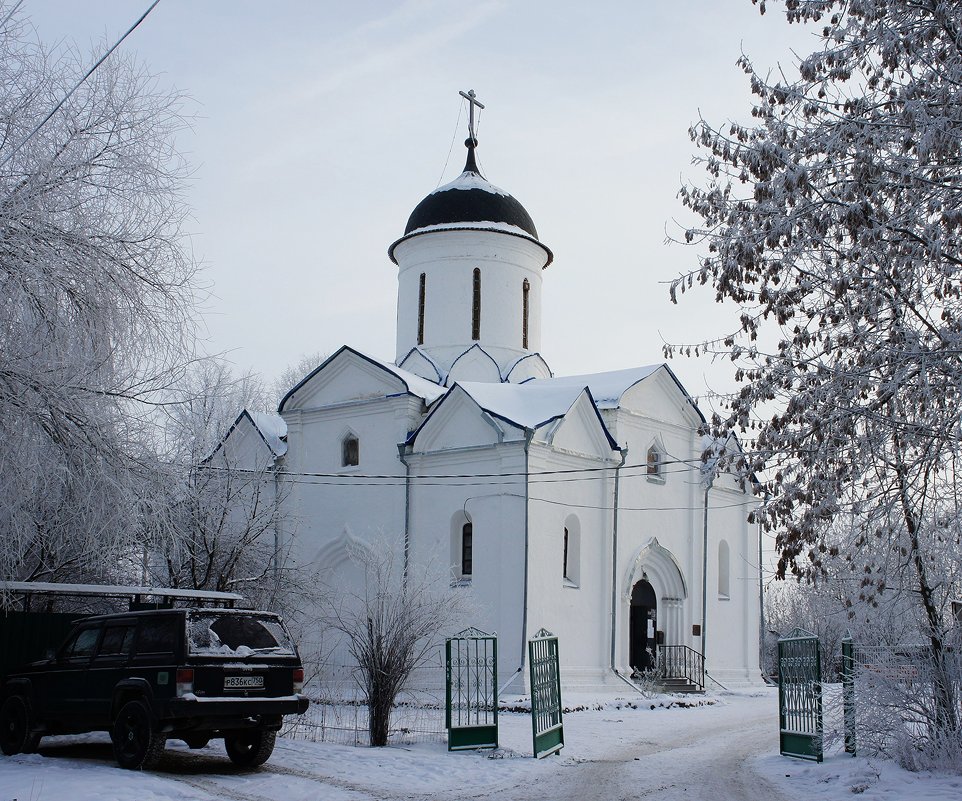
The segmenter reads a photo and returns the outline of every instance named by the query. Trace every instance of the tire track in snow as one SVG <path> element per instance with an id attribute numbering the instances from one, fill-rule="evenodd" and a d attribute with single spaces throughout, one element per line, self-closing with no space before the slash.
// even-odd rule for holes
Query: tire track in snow
<path id="1" fill-rule="evenodd" d="M 363 773 L 356 780 L 328 775 L 323 767 L 302 768 L 281 764 L 267 764 L 259 771 L 223 771 L 218 775 L 210 775 L 210 761 L 221 759 L 211 754 L 178 753 L 175 760 L 194 774 L 169 772 L 168 778 L 183 783 L 223 801 L 275 801 L 279 798 L 344 801 L 426 801 L 430 799 L 498 799 L 502 801 L 542 801 L 547 798 L 563 801 L 682 801 L 757 801 L 790 801 L 751 768 L 751 758 L 771 748 L 775 732 L 770 709 L 737 719 L 705 720 L 701 729 L 673 732 L 667 727 L 655 741 L 650 732 L 618 745 L 599 759 L 560 758 L 556 767 L 529 783 L 494 786 L 463 786 L 453 795 L 450 787 L 429 792 L 404 792 L 399 786 L 387 791 L 365 782 Z M 250 780 L 242 787 L 234 786 L 238 777 Z"/>
<path id="2" fill-rule="evenodd" d="M 590 799 L 606 799 L 624 801 L 677 801 L 681 799 L 703 799 L 713 801 L 755 801 L 761 797 L 771 801 L 788 801 L 766 780 L 753 771 L 748 760 L 770 746 L 774 734 L 770 712 L 739 720 L 737 729 L 725 721 L 656 744 L 648 740 L 638 740 L 620 747 L 602 760 L 577 762 L 566 766 L 527 794 L 511 797 L 518 801 L 534 801 L 545 798 L 575 801 Z"/>

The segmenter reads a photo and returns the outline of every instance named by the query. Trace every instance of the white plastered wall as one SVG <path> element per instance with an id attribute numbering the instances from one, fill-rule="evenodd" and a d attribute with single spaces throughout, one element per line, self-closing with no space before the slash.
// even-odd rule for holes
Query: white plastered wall
<path id="1" fill-rule="evenodd" d="M 527 239 L 502 232 L 465 230 L 429 232 L 401 242 L 394 251 L 398 262 L 397 357 L 399 362 L 417 345 L 420 275 L 425 274 L 424 350 L 447 372 L 458 358 L 474 344 L 479 344 L 496 362 L 503 377 L 518 359 L 541 349 L 541 306 L 542 270 L 546 260 L 545 248 Z M 472 339 L 473 277 L 475 268 L 481 272 L 481 300 L 480 339 Z M 522 348 L 523 283 L 529 282 L 528 348 Z M 486 371 L 478 375 L 460 375 L 461 380 L 492 380 Z"/>

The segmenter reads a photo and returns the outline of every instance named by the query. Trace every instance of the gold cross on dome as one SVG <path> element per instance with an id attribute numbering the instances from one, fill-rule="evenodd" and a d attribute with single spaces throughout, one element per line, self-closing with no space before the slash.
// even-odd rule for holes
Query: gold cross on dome
<path id="1" fill-rule="evenodd" d="M 469 136 L 471 140 L 475 140 L 474 115 L 475 105 L 480 109 L 485 109 L 484 104 L 477 100 L 475 91 L 472 89 L 467 92 L 461 91 L 459 93 L 462 97 L 468 100 L 469 104 Z"/>

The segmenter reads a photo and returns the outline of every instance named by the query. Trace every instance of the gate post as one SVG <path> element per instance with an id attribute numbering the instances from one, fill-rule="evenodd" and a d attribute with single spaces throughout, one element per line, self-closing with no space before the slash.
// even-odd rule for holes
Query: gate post
<path id="1" fill-rule="evenodd" d="M 819 643 L 817 636 L 804 630 L 797 628 L 778 640 L 780 754 L 820 762 L 823 758 L 823 716 Z"/>
<path id="2" fill-rule="evenodd" d="M 446 722 L 449 751 L 482 748 L 498 748 L 497 637 L 474 628 L 468 628 L 446 639 Z"/>
<path id="3" fill-rule="evenodd" d="M 856 756 L 855 664 L 854 651 L 854 643 L 850 633 L 847 632 L 841 643 L 842 658 L 841 663 L 842 694 L 843 704 L 844 751 Z"/>
<path id="4" fill-rule="evenodd" d="M 564 745 L 560 681 L 558 638 L 542 627 L 528 642 L 533 741 L 534 756 L 539 759 L 559 751 Z"/>

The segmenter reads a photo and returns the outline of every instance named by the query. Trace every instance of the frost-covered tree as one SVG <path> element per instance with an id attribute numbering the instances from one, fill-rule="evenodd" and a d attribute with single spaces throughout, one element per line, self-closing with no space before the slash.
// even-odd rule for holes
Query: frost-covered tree
<path id="1" fill-rule="evenodd" d="M 295 587 L 294 574 L 288 569 L 279 534 L 285 485 L 276 472 L 276 454 L 266 447 L 236 452 L 227 434 L 244 409 L 258 418 L 266 396 L 259 380 L 249 373 L 236 378 L 228 365 L 219 359 L 207 359 L 193 363 L 172 402 L 162 408 L 162 438 L 157 444 L 158 456 L 146 477 L 140 518 L 146 580 L 163 586 L 239 592 L 263 608 L 276 608 Z"/>
<path id="2" fill-rule="evenodd" d="M 277 407 L 288 392 L 324 362 L 330 355 L 319 351 L 314 351 L 300 356 L 297 361 L 289 365 L 273 382 L 270 399 L 273 411 Z"/>
<path id="3" fill-rule="evenodd" d="M 711 284 L 718 300 L 736 303 L 740 316 L 737 330 L 699 347 L 732 359 L 741 389 L 723 403 L 712 424 L 720 431 L 749 432 L 750 467 L 760 478 L 766 499 L 758 514 L 767 529 L 776 531 L 780 574 L 817 575 L 828 555 L 839 554 L 860 577 L 860 596 L 868 601 L 894 584 L 911 591 L 936 670 L 939 720 L 948 730 L 958 731 L 956 691 L 943 671 L 947 624 L 944 552 L 958 548 L 959 527 L 945 525 L 959 516 L 957 465 L 962 449 L 962 5 L 942 0 L 785 0 L 787 21 L 814 25 L 820 33 L 819 48 L 798 63 L 797 70 L 768 77 L 741 58 L 755 98 L 752 125 L 698 123 L 690 130 L 708 174 L 706 185 L 682 188 L 681 199 L 700 219 L 685 235 L 703 251 L 698 268 L 673 282 L 672 298 L 696 284 Z M 848 513 L 856 523 L 853 537 L 838 543 L 829 523 Z"/>
<path id="4" fill-rule="evenodd" d="M 116 51 L 34 134 L 30 134 L 78 82 L 92 60 L 68 49 L 46 50 L 17 9 L 0 3 L 0 432 L 0 579 L 54 579 L 99 577 L 124 551 L 142 451 L 142 409 L 173 380 L 191 334 L 194 265 L 183 245 L 181 226 L 186 212 L 180 196 L 185 168 L 174 147 L 174 136 L 182 126 L 179 97 L 162 90 L 144 69 Z"/>
<path id="5" fill-rule="evenodd" d="M 438 648 L 444 631 L 454 625 L 468 609 L 464 595 L 439 588 L 429 569 L 403 570 L 397 546 L 383 539 L 371 548 L 359 547 L 351 551 L 351 559 L 363 572 L 363 586 L 359 589 L 349 589 L 338 586 L 327 587 L 322 602 L 324 623 L 343 637 L 348 650 L 355 662 L 355 679 L 361 690 L 368 708 L 370 746 L 384 746 L 388 743 L 392 710 L 400 693 L 406 689 L 414 671 L 425 663 Z"/>

